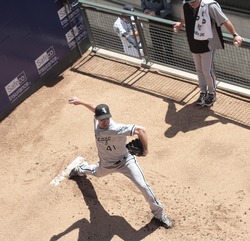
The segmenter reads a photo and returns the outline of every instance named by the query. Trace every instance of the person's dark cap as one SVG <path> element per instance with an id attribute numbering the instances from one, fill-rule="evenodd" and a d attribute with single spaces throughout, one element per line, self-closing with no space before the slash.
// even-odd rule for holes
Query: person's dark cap
<path id="1" fill-rule="evenodd" d="M 192 3 L 196 1 L 197 0 L 184 0 L 185 3 Z"/>
<path id="2" fill-rule="evenodd" d="M 95 111 L 95 117 L 100 120 L 101 120 L 112 117 L 110 113 L 109 107 L 105 104 L 100 104 L 96 106 Z"/>
<path id="3" fill-rule="evenodd" d="M 126 4 L 123 8 L 124 10 L 133 11 L 134 11 L 134 6 L 129 4 Z"/>

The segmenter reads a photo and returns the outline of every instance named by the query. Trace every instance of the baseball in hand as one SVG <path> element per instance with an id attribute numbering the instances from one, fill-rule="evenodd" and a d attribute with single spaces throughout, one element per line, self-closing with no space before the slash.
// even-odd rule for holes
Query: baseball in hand
<path id="1" fill-rule="evenodd" d="M 68 100 L 70 104 L 75 104 L 77 100 L 77 97 L 70 97 L 69 100 Z"/>
<path id="2" fill-rule="evenodd" d="M 240 46 L 239 42 L 235 41 L 233 42 L 234 44 L 234 46 L 239 47 Z"/>

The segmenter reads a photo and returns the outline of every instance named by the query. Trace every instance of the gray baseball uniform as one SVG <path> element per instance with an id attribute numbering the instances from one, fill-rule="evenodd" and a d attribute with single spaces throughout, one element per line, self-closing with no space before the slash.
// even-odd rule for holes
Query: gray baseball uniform
<path id="1" fill-rule="evenodd" d="M 122 174 L 129 178 L 137 187 L 142 193 L 144 197 L 150 206 L 151 210 L 153 214 L 157 219 L 161 219 L 163 214 L 163 207 L 161 203 L 157 200 L 153 193 L 151 189 L 145 180 L 144 176 L 137 162 L 136 157 L 130 154 L 125 146 L 127 137 L 134 135 L 135 125 L 119 124 L 110 119 L 109 129 L 101 129 L 98 124 L 98 121 L 94 120 L 94 126 L 96 142 L 98 153 L 100 159 L 98 163 L 90 165 L 86 163 L 78 167 L 78 173 L 89 174 L 98 177 L 102 177 L 107 175 L 113 173 L 117 172 Z"/>
<path id="2" fill-rule="evenodd" d="M 216 89 L 216 80 L 214 68 L 214 50 L 224 48 L 221 30 L 220 27 L 228 19 L 225 15 L 221 10 L 220 6 L 216 1 L 210 0 L 212 1 L 201 1 L 201 6 L 196 9 L 192 9 L 189 4 L 190 3 L 185 3 L 183 6 L 185 20 L 186 26 L 186 30 L 189 46 L 192 53 L 198 77 L 200 90 L 205 93 L 207 91 L 210 93 L 215 93 Z M 196 21 L 200 18 L 198 15 L 200 9 L 202 10 L 203 6 L 208 8 L 210 21 L 202 21 L 205 22 L 211 22 L 211 29 L 213 37 L 206 40 L 198 40 L 194 38 L 195 26 Z"/>
<path id="3" fill-rule="evenodd" d="M 125 36 L 125 35 L 129 35 L 133 37 L 134 40 L 133 29 L 133 27 L 135 32 L 136 30 L 136 24 L 135 26 L 133 15 L 131 18 L 132 24 L 128 21 L 125 19 L 121 17 L 117 18 L 113 26 L 113 28 L 116 33 L 120 38 L 123 46 L 124 52 L 129 55 L 137 57 L 141 57 L 139 55 L 138 49 L 129 42 Z M 143 57 L 144 54 L 143 51 L 141 47 L 140 40 L 139 36 L 136 36 L 136 40 L 138 44 L 140 53 Z"/>

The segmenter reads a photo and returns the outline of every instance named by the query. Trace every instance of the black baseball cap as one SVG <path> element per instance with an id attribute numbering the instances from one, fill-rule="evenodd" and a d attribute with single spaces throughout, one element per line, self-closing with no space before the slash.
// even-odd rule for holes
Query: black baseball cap
<path id="1" fill-rule="evenodd" d="M 95 117 L 100 120 L 101 120 L 112 117 L 110 113 L 109 107 L 105 104 L 100 104 L 96 106 L 95 111 Z"/>
<path id="2" fill-rule="evenodd" d="M 133 11 L 134 11 L 134 6 L 129 4 L 126 4 L 123 8 L 124 10 Z"/>

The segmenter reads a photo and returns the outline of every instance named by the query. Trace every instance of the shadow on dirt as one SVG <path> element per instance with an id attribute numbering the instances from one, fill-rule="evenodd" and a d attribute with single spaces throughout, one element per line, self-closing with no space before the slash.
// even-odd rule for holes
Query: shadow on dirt
<path id="1" fill-rule="evenodd" d="M 231 122 L 234 123 L 228 119 L 222 117 L 215 113 L 214 112 L 213 110 L 208 107 L 201 107 L 197 106 L 193 103 L 186 105 L 178 111 L 174 102 L 175 101 L 169 100 L 163 100 L 168 103 L 168 107 L 165 118 L 165 122 L 171 126 L 165 131 L 165 135 L 168 139 L 173 137 L 179 132 L 187 133 L 187 132 L 196 130 L 205 127 L 218 123 L 226 124 Z M 212 116 L 212 120 L 207 120 L 208 116 L 210 119 Z"/>
<path id="2" fill-rule="evenodd" d="M 77 229 L 79 230 L 78 241 L 86 241 L 90 240 L 95 241 L 110 241 L 115 235 L 126 241 L 138 241 L 143 239 L 152 233 L 159 228 L 158 222 L 153 217 L 150 222 L 136 231 L 123 217 L 110 215 L 103 207 L 99 201 L 97 195 L 93 186 L 89 179 L 85 177 L 77 177 L 73 179 L 77 184 L 82 193 L 85 202 L 89 209 L 90 213 L 90 221 L 85 218 L 81 219 L 74 223 L 64 231 L 58 234 L 53 236 L 49 241 L 54 241 L 58 240 L 69 233 Z"/>
<path id="3" fill-rule="evenodd" d="M 203 107 L 199 107 L 194 104 L 189 102 L 198 95 L 199 91 L 197 84 L 176 76 L 171 76 L 165 73 L 158 72 L 147 70 L 131 64 L 130 68 L 123 75 L 117 74 L 115 76 L 114 66 L 121 69 L 126 65 L 122 62 L 118 62 L 117 60 L 111 60 L 101 56 L 90 55 L 86 58 L 77 66 L 70 70 L 79 74 L 89 76 L 99 80 L 104 81 L 130 89 L 154 96 L 157 98 L 161 98 L 169 104 L 165 119 L 166 123 L 172 125 L 165 131 L 165 136 L 169 138 L 174 137 L 179 131 L 186 132 L 194 130 L 220 122 L 225 124 L 230 123 L 237 125 L 243 128 L 250 129 L 250 114 L 249 109 L 250 103 L 249 98 L 238 95 L 221 90 L 217 90 L 218 94 L 218 97 L 221 101 L 220 105 L 216 102 L 215 108 Z M 108 67 L 103 71 L 96 67 L 96 62 L 108 65 Z M 177 111 L 175 104 L 182 105 L 181 109 Z M 157 81 L 159 79 L 162 81 Z"/>
<path id="4" fill-rule="evenodd" d="M 241 124 L 236 121 L 225 118 L 218 114 L 214 112 L 211 108 L 207 107 L 202 107 L 198 106 L 193 103 L 185 105 L 179 110 L 177 110 L 176 106 L 174 101 L 167 99 L 163 100 L 168 103 L 168 108 L 166 113 L 165 120 L 166 124 L 171 125 L 164 133 L 167 138 L 171 138 L 175 136 L 179 132 L 187 133 L 187 132 L 196 130 L 205 127 L 218 123 L 226 124 L 231 123 L 242 127 L 250 130 L 249 126 Z"/>

